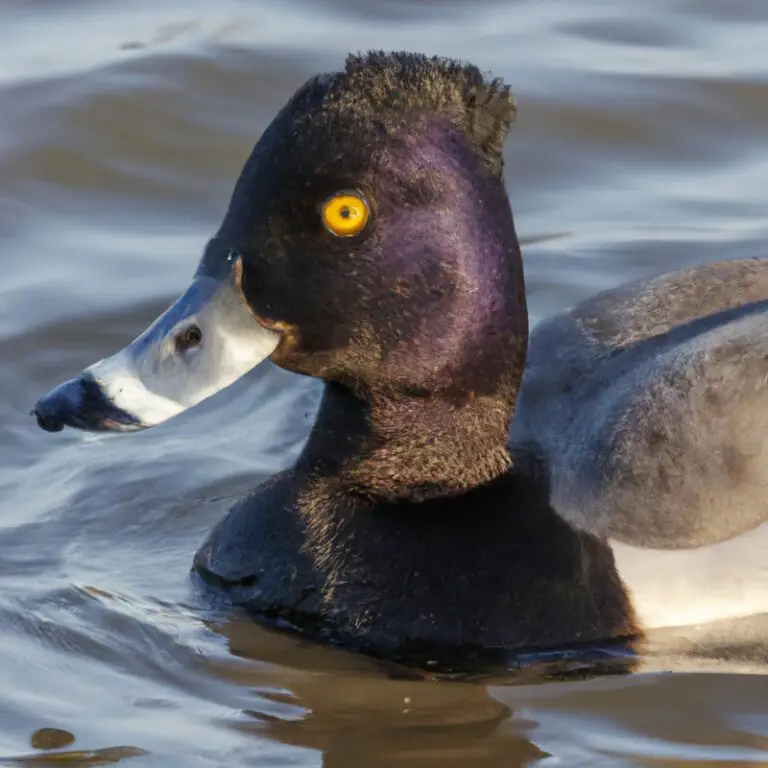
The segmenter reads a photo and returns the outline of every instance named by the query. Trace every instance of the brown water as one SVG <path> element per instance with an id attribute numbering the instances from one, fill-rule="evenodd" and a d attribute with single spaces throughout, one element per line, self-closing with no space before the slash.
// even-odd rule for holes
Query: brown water
<path id="1" fill-rule="evenodd" d="M 314 71 L 339 66 L 347 49 L 404 48 L 464 57 L 506 78 L 519 94 L 520 116 L 507 147 L 507 180 L 523 242 L 534 319 L 623 280 L 716 258 L 765 255 L 768 158 L 768 4 L 763 0 L 491 0 L 459 3 L 422 0 L 205 1 L 3 0 L 0 4 L 0 388 L 0 757 L 27 755 L 28 764 L 47 765 L 32 734 L 44 726 L 72 732 L 80 766 L 123 760 L 137 766 L 573 766 L 768 765 L 768 633 L 757 625 L 748 641 L 701 646 L 690 633 L 658 648 L 645 671 L 630 677 L 542 685 L 400 681 L 365 659 L 304 644 L 245 622 L 202 614 L 192 596 L 187 573 L 195 547 L 235 497 L 295 456 L 311 419 L 319 389 L 276 369 L 254 374 L 195 410 L 157 429 L 130 436 L 45 435 L 27 415 L 33 402 L 48 387 L 125 344 L 186 285 L 254 140 L 292 90 Z"/>

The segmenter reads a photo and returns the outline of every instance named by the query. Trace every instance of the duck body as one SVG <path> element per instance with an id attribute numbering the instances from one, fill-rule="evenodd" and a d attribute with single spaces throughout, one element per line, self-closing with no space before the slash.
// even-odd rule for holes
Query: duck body
<path id="1" fill-rule="evenodd" d="M 506 648 L 548 647 L 632 635 L 651 628 L 687 625 L 768 611 L 767 508 L 763 495 L 768 471 L 762 403 L 768 392 L 768 258 L 711 263 L 620 286 L 543 321 L 531 334 L 527 365 L 509 438 L 516 468 L 495 485 L 431 504 L 368 505 L 355 496 L 334 495 L 326 482 L 320 483 L 306 465 L 313 444 L 279 486 L 303 491 L 283 499 L 273 519 L 273 531 L 285 524 L 285 510 L 292 509 L 291 540 L 284 548 L 267 546 L 272 563 L 254 563 L 259 541 L 275 540 L 263 532 L 265 504 L 259 491 L 236 507 L 215 530 L 196 558 L 196 566 L 211 584 L 211 574 L 228 572 L 228 590 L 238 603 L 260 613 L 273 610 L 299 625 L 307 620 L 300 605 L 312 605 L 310 621 L 328 631 L 352 620 L 354 631 L 344 630 L 344 641 L 402 652 L 411 645 L 467 647 Z M 320 548 L 328 571 L 313 569 L 311 556 L 287 571 L 275 566 L 297 551 L 304 553 Z M 351 423 L 327 394 L 317 422 Z M 234 541 L 243 543 L 240 558 L 228 547 Z M 331 610 L 327 623 L 317 623 L 325 606 Z M 368 570 L 374 563 L 385 566 L 377 575 Z M 369 584 L 367 599 L 358 588 Z"/>
<path id="2" fill-rule="evenodd" d="M 267 359 L 292 372 L 325 380 L 325 394 L 306 446 L 295 465 L 261 485 L 226 514 L 194 557 L 195 582 L 261 617 L 286 621 L 314 636 L 373 653 L 419 661 L 468 650 L 512 652 L 615 640 L 630 643 L 657 620 L 648 613 L 672 582 L 660 580 L 651 555 L 671 553 L 683 601 L 702 607 L 702 562 L 715 559 L 727 585 L 759 584 L 766 569 L 746 557 L 741 538 L 763 524 L 762 461 L 766 261 L 748 261 L 706 266 L 604 293 L 539 325 L 528 345 L 528 321 L 521 255 L 502 174 L 502 144 L 516 111 L 508 87 L 459 62 L 405 53 L 350 56 L 343 72 L 317 76 L 299 89 L 260 137 L 238 180 L 222 225 L 206 247 L 189 290 L 133 343 L 41 397 L 34 410 L 42 428 L 130 431 L 158 424 L 216 392 Z M 728 546 L 754 567 L 745 572 L 712 552 Z M 744 590 L 738 607 L 722 591 L 731 614 L 756 604 Z"/>

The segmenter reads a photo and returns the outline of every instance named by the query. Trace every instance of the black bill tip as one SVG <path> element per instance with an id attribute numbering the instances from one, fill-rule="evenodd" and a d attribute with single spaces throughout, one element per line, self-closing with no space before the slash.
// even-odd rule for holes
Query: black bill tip
<path id="1" fill-rule="evenodd" d="M 48 432 L 57 432 L 62 430 L 64 426 L 63 422 L 56 413 L 51 411 L 42 399 L 36 405 L 32 413 L 36 418 L 38 426 Z"/>
<path id="2" fill-rule="evenodd" d="M 48 432 L 59 432 L 66 426 L 87 431 L 133 431 L 143 427 L 140 421 L 116 406 L 108 399 L 95 379 L 86 372 L 57 386 L 39 400 L 32 411 L 39 427 Z"/>

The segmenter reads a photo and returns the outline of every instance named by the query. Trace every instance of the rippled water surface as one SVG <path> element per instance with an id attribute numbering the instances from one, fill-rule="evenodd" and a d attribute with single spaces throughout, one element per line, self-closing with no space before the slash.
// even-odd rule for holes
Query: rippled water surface
<path id="1" fill-rule="evenodd" d="M 507 181 L 524 247 L 531 309 L 535 319 L 622 280 L 711 259 L 766 254 L 768 149 L 768 6 L 763 0 L 481 0 L 477 2 L 396 0 L 285 2 L 3 0 L 0 4 L 0 457 L 0 757 L 46 766 L 43 727 L 72 732 L 74 744 L 54 738 L 80 766 L 120 761 L 149 766 L 615 766 L 768 765 L 768 677 L 764 677 L 764 630 L 736 649 L 717 642 L 704 653 L 692 637 L 678 638 L 635 676 L 555 684 L 451 683 L 400 679 L 368 661 L 197 609 L 187 576 L 193 552 L 233 498 L 296 455 L 314 412 L 318 386 L 275 369 L 254 374 L 195 410 L 155 430 L 124 437 L 42 433 L 27 415 L 35 398 L 52 385 L 126 343 L 186 285 L 252 144 L 293 89 L 317 70 L 339 67 L 347 50 L 404 48 L 465 57 L 507 79 L 517 93 L 521 113 L 506 148 Z"/>

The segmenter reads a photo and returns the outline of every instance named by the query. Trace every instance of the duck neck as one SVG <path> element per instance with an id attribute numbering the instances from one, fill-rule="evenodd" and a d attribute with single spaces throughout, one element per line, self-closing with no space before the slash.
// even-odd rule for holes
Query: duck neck
<path id="1" fill-rule="evenodd" d="M 514 398 L 467 393 L 447 395 L 372 394 L 362 399 L 342 384 L 328 383 L 312 433 L 299 463 L 314 475 L 338 478 L 346 491 L 385 501 L 419 501 L 461 493 L 499 477 L 511 468 L 512 460 L 507 444 L 508 429 L 514 408 Z"/>

